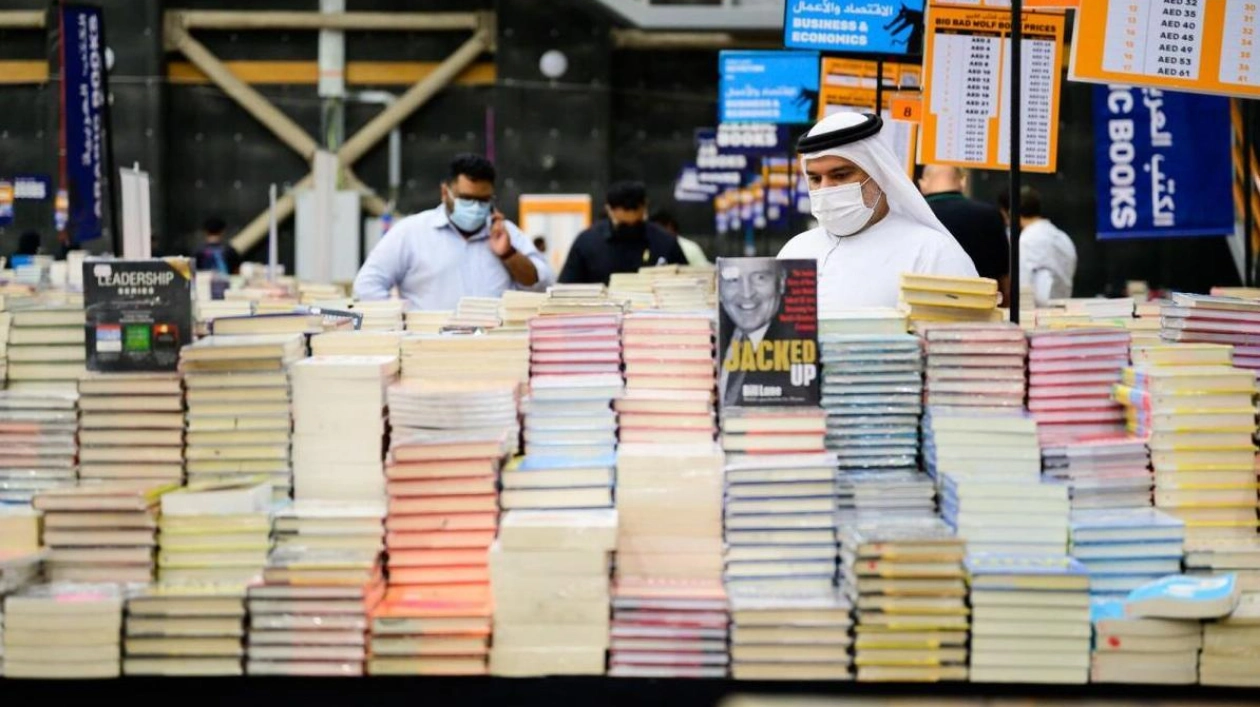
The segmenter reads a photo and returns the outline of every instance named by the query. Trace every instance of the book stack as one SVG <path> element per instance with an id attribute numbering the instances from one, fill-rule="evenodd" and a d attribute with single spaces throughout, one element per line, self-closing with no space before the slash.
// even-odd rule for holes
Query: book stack
<path id="1" fill-rule="evenodd" d="M 490 673 L 497 676 L 518 677 L 557 675 L 602 675 L 605 671 L 605 655 L 610 643 L 610 561 L 617 542 L 617 513 L 610 509 L 550 511 L 509 511 L 503 515 L 499 537 L 490 551 L 491 586 L 494 609 L 494 640 L 490 655 Z"/>
<path id="2" fill-rule="evenodd" d="M 613 677 L 723 678 L 728 675 L 729 654 L 727 643 L 730 618 L 727 597 L 720 581 L 698 581 L 659 579 L 633 579 L 619 577 L 612 591 L 611 647 L 608 674 Z"/>
<path id="3" fill-rule="evenodd" d="M 1111 390 L 1129 361 L 1130 336 L 1127 331 L 1095 328 L 1078 328 L 1059 331 L 1042 331 L 1029 333 L 1029 369 L 1036 377 L 1030 380 L 1028 391 L 1028 408 L 1038 422 L 1039 434 L 1049 442 L 1078 439 L 1082 437 L 1117 433 L 1123 430 L 1124 410 L 1112 399 Z"/>
<path id="4" fill-rule="evenodd" d="M 732 677 L 739 680 L 852 680 L 852 603 L 842 594 L 834 590 L 829 593 L 779 596 L 752 594 L 731 596 L 732 625 L 731 629 Z"/>
<path id="5" fill-rule="evenodd" d="M 1046 482 L 1067 485 L 1073 509 L 1103 509 L 1142 508 L 1150 506 L 1153 477 L 1149 467 L 1150 451 L 1143 439 L 1124 436 L 1045 443 L 1042 448 L 1043 478 Z"/>
<path id="6" fill-rule="evenodd" d="M 181 484 L 183 480 L 184 462 L 184 436 L 183 387 L 179 374 L 88 373 L 79 383 L 80 430 L 79 435 L 80 478 L 86 481 L 128 481 Z"/>
<path id="7" fill-rule="evenodd" d="M 841 528 L 842 587 L 857 609 L 855 662 L 858 681 L 928 682 L 966 680 L 968 616 L 963 561 L 965 552 L 963 543 L 938 519 L 861 523 Z"/>
<path id="8" fill-rule="evenodd" d="M 69 393 L 77 393 L 78 381 L 86 371 L 85 326 L 84 310 L 81 303 L 77 305 L 55 306 L 31 306 L 13 310 L 12 317 L 12 328 L 9 335 L 7 376 L 10 390 Z"/>
<path id="9" fill-rule="evenodd" d="M 1260 300 L 1175 293 L 1162 313 L 1162 339 L 1167 342 L 1233 344 L 1233 366 L 1260 371 L 1260 347 L 1257 343 L 1257 336 L 1260 332 Z"/>
<path id="10" fill-rule="evenodd" d="M 519 334 L 508 334 L 492 336 L 480 336 L 469 334 L 409 334 L 401 340 L 401 371 L 403 380 L 456 380 L 470 376 L 485 379 L 504 379 L 526 382 L 529 377 L 529 338 Z"/>
<path id="11" fill-rule="evenodd" d="M 667 311 L 684 312 L 702 311 L 711 307 L 713 303 L 711 295 L 714 279 L 713 274 L 703 275 L 680 274 L 653 279 L 652 287 L 656 308 Z"/>
<path id="12" fill-rule="evenodd" d="M 243 640 L 245 636 L 245 586 L 240 584 L 189 583 L 185 584 L 157 584 L 138 589 L 128 596 L 126 602 L 125 653 L 122 672 L 129 676 L 185 676 L 222 677 L 242 675 Z"/>
<path id="13" fill-rule="evenodd" d="M 589 284 L 558 284 L 548 288 L 548 298 L 539 308 L 539 315 L 582 314 L 622 314 L 624 309 L 624 302 L 610 298 L 606 286 L 596 283 Z"/>
<path id="14" fill-rule="evenodd" d="M 1188 541 L 1185 545 L 1183 561 L 1186 575 L 1198 577 L 1217 575 L 1226 573 L 1234 575 L 1241 591 L 1249 593 L 1260 592 L 1260 538 L 1255 537 L 1241 538 L 1213 539 Z"/>
<path id="15" fill-rule="evenodd" d="M 1233 355 L 1233 346 L 1226 344 L 1195 343 L 1155 344 L 1139 344 L 1135 342 L 1131 347 L 1130 355 L 1133 366 L 1176 366 L 1195 365 L 1228 366 L 1232 365 Z"/>
<path id="16" fill-rule="evenodd" d="M 385 499 L 385 480 L 382 461 L 386 437 L 386 390 L 394 380 L 398 365 L 396 356 L 318 356 L 298 361 L 290 367 L 293 403 L 292 449 L 294 498 L 301 500 L 379 501 Z"/>
<path id="17" fill-rule="evenodd" d="M 6 678 L 50 679 L 76 678 L 85 679 L 120 677 L 122 616 L 123 604 L 121 590 L 117 585 L 99 584 L 54 583 L 30 586 L 5 598 L 4 673 Z"/>
<path id="18" fill-rule="evenodd" d="M 1178 573 L 1181 569 L 1185 531 L 1184 523 L 1156 509 L 1147 508 L 1074 511 L 1071 518 L 1070 554 L 1081 562 L 1089 572 L 1091 594 L 1112 597 L 1127 595 L 1130 591 L 1166 575 Z"/>
<path id="19" fill-rule="evenodd" d="M 489 410 L 498 421 L 495 427 L 452 427 L 424 429 L 404 435 L 396 431 L 391 440 L 387 487 L 389 499 L 386 541 L 391 585 L 454 585 L 478 590 L 488 582 L 487 551 L 494 539 L 499 507 L 497 474 L 509 450 L 507 444 L 508 426 L 515 415 L 515 384 L 504 381 L 493 395 Z M 436 386 L 403 383 L 391 389 L 391 415 L 410 415 L 422 406 L 441 404 L 445 392 L 432 393 Z M 450 425 L 477 423 L 464 415 L 458 406 L 444 409 Z"/>
<path id="20" fill-rule="evenodd" d="M 945 474 L 941 492 L 941 513 L 944 520 L 967 544 L 968 553 L 989 553 L 1022 555 L 1065 554 L 1067 547 L 1070 506 L 1066 487 L 1017 479 L 1001 481 L 978 474 Z"/>
<path id="21" fill-rule="evenodd" d="M 32 506 L 45 514 L 44 542 L 50 551 L 45 566 L 45 574 L 51 582 L 151 582 L 154 576 L 154 548 L 156 544 L 156 515 L 158 499 L 173 486 L 142 486 L 120 483 L 53 489 L 35 495 Z"/>
<path id="22" fill-rule="evenodd" d="M 731 593 L 827 593 L 834 585 L 836 568 L 835 525 L 836 502 L 835 457 L 824 450 L 826 419 L 823 409 L 806 407 L 731 408 L 723 409 L 722 446 L 727 453 L 725 519 L 728 545 L 724 578 Z M 822 478 L 821 469 L 830 468 L 829 478 Z"/>
<path id="23" fill-rule="evenodd" d="M 525 331 L 528 326 L 528 321 L 536 315 L 539 309 L 547 299 L 546 293 L 517 290 L 507 290 L 502 294 L 499 311 L 499 316 L 502 321 L 501 331 L 505 330 L 517 332 Z"/>
<path id="24" fill-rule="evenodd" d="M 487 329 L 493 329 L 499 327 L 502 323 L 500 316 L 500 302 L 499 298 L 479 297 L 462 297 L 458 303 L 454 314 L 448 322 L 448 326 L 457 327 Z"/>
<path id="25" fill-rule="evenodd" d="M 526 408 L 524 440 L 528 454 L 547 457 L 605 457 L 615 452 L 617 441 L 617 419 L 611 404 L 624 393 L 624 383 L 619 367 L 622 355 L 621 333 L 622 315 L 618 313 L 582 315 L 555 315 L 535 317 L 529 322 L 531 355 L 530 395 Z M 588 372 L 583 366 L 597 364 L 600 372 Z"/>
<path id="26" fill-rule="evenodd" d="M 905 273 L 901 277 L 901 301 L 910 307 L 910 320 L 916 324 L 931 322 L 997 322 L 1004 320 L 1004 313 L 997 309 L 1000 299 L 997 281 L 992 279 L 937 276 Z"/>
<path id="27" fill-rule="evenodd" d="M 7 379 L 8 355 L 8 349 L 12 319 L 12 312 L 8 311 L 8 302 L 5 295 L 0 294 L 0 387 L 3 387 L 4 383 Z"/>
<path id="28" fill-rule="evenodd" d="M 895 472 L 916 470 L 919 449 L 918 422 L 922 410 L 923 368 L 922 345 L 916 336 L 901 334 L 821 335 L 820 340 L 823 367 L 822 404 L 827 413 L 827 448 L 838 456 L 842 476 L 864 470 Z"/>
<path id="29" fill-rule="evenodd" d="M 275 548 L 297 547 L 318 550 L 348 550 L 381 552 L 384 548 L 383 541 L 384 531 L 383 522 L 386 516 L 386 504 L 382 501 L 317 501 L 298 500 L 275 511 L 274 516 Z"/>
<path id="30" fill-rule="evenodd" d="M 707 313 L 696 314 L 644 312 L 627 315 L 622 322 L 623 353 L 627 391 L 656 391 L 685 390 L 709 393 L 714 389 L 716 378 L 713 349 L 713 318 Z M 660 432 L 686 435 L 688 429 L 672 428 L 663 431 L 660 425 L 627 427 L 623 424 L 622 441 L 696 441 L 695 434 L 689 439 L 662 439 Z M 706 430 L 711 441 L 716 430 L 711 417 L 708 425 L 696 424 L 701 428 L 700 437 Z"/>
<path id="31" fill-rule="evenodd" d="M 1203 623 L 1203 651 L 1200 657 L 1199 670 L 1199 680 L 1202 685 L 1260 688 L 1260 677 L 1255 668 L 1255 657 L 1260 647 L 1260 594 L 1251 593 L 1243 596 L 1230 615 L 1219 621 Z"/>
<path id="32" fill-rule="evenodd" d="M 367 655 L 368 617 L 386 590 L 377 549 L 315 549 L 291 545 L 271 551 L 263 576 L 263 583 L 249 588 L 250 627 L 246 672 L 250 675 L 362 676 Z"/>
<path id="33" fill-rule="evenodd" d="M 904 470 L 857 470 L 841 471 L 837 477 L 836 490 L 838 498 L 837 520 L 841 524 L 874 518 L 928 518 L 936 516 L 937 486 L 931 477 L 917 470 L 908 469 Z"/>
<path id="34" fill-rule="evenodd" d="M 442 440 L 448 437 L 470 441 L 505 438 L 509 454 L 516 454 L 519 446 L 520 426 L 518 410 L 521 386 L 514 379 L 489 377 L 481 380 L 464 379 L 444 380 L 431 379 L 405 380 L 390 386 L 387 398 L 392 439 L 416 438 L 427 441 Z"/>
<path id="35" fill-rule="evenodd" d="M 492 622 L 488 586 L 449 593 L 437 588 L 413 587 L 390 587 L 383 601 L 378 604 L 372 614 L 369 658 L 366 669 L 370 675 L 486 675 Z"/>
<path id="36" fill-rule="evenodd" d="M 981 479 L 1007 483 L 1016 482 L 1035 484 L 1041 479 L 1041 453 L 1038 445 L 1037 422 L 1023 411 L 1006 408 L 969 408 L 929 407 L 923 419 L 923 455 L 927 472 L 941 484 L 948 473 L 963 478 Z"/>
<path id="37" fill-rule="evenodd" d="M 216 336 L 249 336 L 293 334 L 315 335 L 325 331 L 338 330 L 351 330 L 351 324 L 348 319 L 326 318 L 321 314 L 302 310 L 281 309 L 275 312 L 266 312 L 260 303 L 257 313 L 250 316 L 236 317 L 221 317 L 211 322 L 210 333 Z"/>
<path id="38" fill-rule="evenodd" d="M 380 301 L 359 301 L 351 303 L 348 310 L 364 315 L 360 325 L 360 330 L 367 331 L 401 331 L 404 327 L 404 302 L 400 300 L 384 300 Z"/>
<path id="39" fill-rule="evenodd" d="M 1023 408 L 1025 396 L 1025 358 L 1027 343 L 1024 333 L 1015 325 L 1007 323 L 974 324 L 931 324 L 920 328 L 926 342 L 925 404 L 968 407 L 1002 407 Z"/>
<path id="40" fill-rule="evenodd" d="M 396 359 L 400 357 L 402 332 L 394 330 L 388 331 L 351 331 L 326 332 L 310 337 L 311 356 L 392 356 Z"/>
<path id="41" fill-rule="evenodd" d="M 1087 571 L 1078 561 L 1063 555 L 969 555 L 966 562 L 971 593 L 972 615 L 971 680 L 975 682 L 1000 683 L 1083 684 L 1089 680 L 1091 629 Z"/>
<path id="42" fill-rule="evenodd" d="M 181 349 L 180 367 L 185 376 L 187 410 L 186 467 L 189 482 L 217 483 L 250 480 L 259 475 L 267 476 L 277 499 L 289 498 L 293 475 L 290 466 L 291 421 L 290 387 L 286 371 L 291 364 L 306 356 L 304 337 L 298 333 L 289 335 L 209 336 Z"/>
<path id="43" fill-rule="evenodd" d="M 657 301 L 653 286 L 653 277 L 649 274 L 641 271 L 634 273 L 612 273 L 607 290 L 609 299 L 623 303 L 627 312 L 633 312 L 657 309 Z"/>
<path id="44" fill-rule="evenodd" d="M 4 544 L 0 544 L 0 677 L 4 677 L 4 597 L 16 592 L 38 581 L 41 575 L 41 561 L 44 554 L 38 550 L 38 516 L 32 511 L 26 509 L 35 531 L 32 550 L 23 549 L 10 538 L 5 537 Z M 5 518 L 0 517 L 0 524 L 4 524 L 6 532 L 10 529 L 11 523 L 4 523 Z"/>
<path id="45" fill-rule="evenodd" d="M 1096 683 L 1186 685 L 1198 683 L 1199 654 L 1205 629 L 1198 621 L 1185 621 L 1133 617 L 1126 615 L 1123 599 L 1094 599 L 1091 603 L 1091 619 L 1094 629 L 1094 650 L 1091 661 L 1090 680 Z"/>
<path id="46" fill-rule="evenodd" d="M 1148 439 L 1155 478 L 1155 505 L 1187 523 L 1187 539 L 1231 537 L 1252 537 L 1256 534 L 1257 482 L 1253 436 L 1255 432 L 1255 377 L 1251 371 L 1227 366 L 1158 366 L 1129 368 L 1124 371 L 1124 384 L 1116 386 L 1116 398 L 1129 407 L 1135 433 Z"/>
<path id="47" fill-rule="evenodd" d="M 251 315 L 253 310 L 253 302 L 243 299 L 231 299 L 215 300 L 197 297 L 194 302 L 194 324 L 197 336 L 201 337 L 209 334 L 213 326 L 213 321 L 220 318 L 229 317 L 241 317 Z"/>
<path id="48" fill-rule="evenodd" d="M 76 434 L 78 427 L 77 394 L 63 393 L 27 393 L 11 391 L 0 391 L 0 503 L 29 504 L 34 496 L 43 491 L 74 485 L 77 481 L 77 460 L 78 448 Z"/>
<path id="49" fill-rule="evenodd" d="M 405 331 L 424 334 L 438 334 L 449 322 L 454 313 L 453 311 L 439 310 L 426 311 L 422 310 L 406 311 L 404 317 Z"/>
<path id="50" fill-rule="evenodd" d="M 38 553 L 41 548 L 41 537 L 42 515 L 28 504 L 0 505 L 0 558 L 10 559 L 32 553 Z M 0 581 L 1 588 L 4 581 Z"/>
<path id="51" fill-rule="evenodd" d="M 908 315 L 900 309 L 885 307 L 867 307 L 859 309 L 834 309 L 824 310 L 819 313 L 819 336 L 876 335 L 896 335 L 908 333 Z"/>
<path id="52" fill-rule="evenodd" d="M 258 477 L 250 482 L 214 484 L 196 484 L 162 495 L 162 514 L 159 520 L 159 580 L 163 582 L 207 582 L 247 584 L 261 577 L 271 545 L 271 518 L 272 492 L 269 484 Z"/>

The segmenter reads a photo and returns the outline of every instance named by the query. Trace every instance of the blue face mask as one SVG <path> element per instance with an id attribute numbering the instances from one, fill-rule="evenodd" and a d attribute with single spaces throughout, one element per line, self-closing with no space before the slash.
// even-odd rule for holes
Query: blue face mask
<path id="1" fill-rule="evenodd" d="M 491 209 L 490 203 L 471 199 L 453 198 L 453 208 L 450 214 L 450 220 L 456 227 L 465 232 L 472 233 L 479 231 L 486 225 Z"/>

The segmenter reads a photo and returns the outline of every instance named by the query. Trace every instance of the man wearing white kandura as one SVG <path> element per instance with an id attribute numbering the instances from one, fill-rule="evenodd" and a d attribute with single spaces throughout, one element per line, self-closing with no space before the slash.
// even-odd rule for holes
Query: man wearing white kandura
<path id="1" fill-rule="evenodd" d="M 970 258 L 936 216 L 879 134 L 884 121 L 875 115 L 848 112 L 834 114 L 817 123 L 796 145 L 809 186 L 811 210 L 820 225 L 791 239 L 777 255 L 782 259 L 817 259 L 819 310 L 847 309 L 856 307 L 897 306 L 900 290 L 900 275 L 907 273 L 976 278 L 977 272 Z"/>
<path id="2" fill-rule="evenodd" d="M 429 310 L 453 310 L 463 296 L 498 297 L 507 289 L 545 290 L 555 280 L 553 271 L 531 241 L 494 206 L 496 172 L 492 163 L 479 155 L 461 154 L 452 161 L 448 180 L 441 184 L 441 205 L 408 217 L 394 225 L 371 252 L 354 281 L 354 295 L 361 300 L 385 300 L 396 286 L 410 309 Z"/>

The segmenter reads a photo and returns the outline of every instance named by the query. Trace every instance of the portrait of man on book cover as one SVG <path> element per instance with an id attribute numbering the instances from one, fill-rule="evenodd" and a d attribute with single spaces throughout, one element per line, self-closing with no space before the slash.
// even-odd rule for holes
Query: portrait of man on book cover
<path id="1" fill-rule="evenodd" d="M 719 259 L 717 267 L 719 302 L 719 389 L 722 407 L 761 406 L 818 406 L 820 397 L 817 334 L 817 283 L 816 262 L 811 260 L 780 260 L 769 257 Z"/>

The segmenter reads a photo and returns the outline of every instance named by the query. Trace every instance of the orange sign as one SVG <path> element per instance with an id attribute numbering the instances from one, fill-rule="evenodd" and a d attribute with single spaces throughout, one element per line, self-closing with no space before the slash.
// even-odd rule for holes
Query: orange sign
<path id="1" fill-rule="evenodd" d="M 818 111 L 818 120 L 834 113 L 847 111 L 876 112 L 877 66 L 876 61 L 832 58 L 824 58 L 822 62 Z M 889 110 L 893 99 L 900 92 L 917 90 L 921 82 L 922 68 L 917 65 L 888 62 L 883 65 L 883 90 L 881 115 L 887 121 L 893 118 Z M 917 125 L 893 122 L 886 125 L 884 136 L 893 152 L 904 159 L 908 174 L 913 174 L 917 137 Z"/>
<path id="2" fill-rule="evenodd" d="M 891 99 L 889 110 L 890 115 L 893 120 L 916 123 L 920 122 L 922 115 L 922 97 L 917 96 L 895 96 Z"/>
<path id="3" fill-rule="evenodd" d="M 919 161 L 980 169 L 1005 170 L 1009 168 L 1010 68 L 1010 12 L 999 9 L 970 9 L 932 5 L 926 23 L 923 99 Z M 1060 13 L 1027 13 L 1023 14 L 1021 124 L 1021 169 L 1031 172 L 1051 173 L 1056 170 L 1062 59 L 1066 18 Z"/>
<path id="4" fill-rule="evenodd" d="M 1076 19 L 1070 78 L 1080 81 L 1123 84 L 1252 98 L 1260 96 L 1260 5 L 1257 0 L 1082 0 Z"/>

